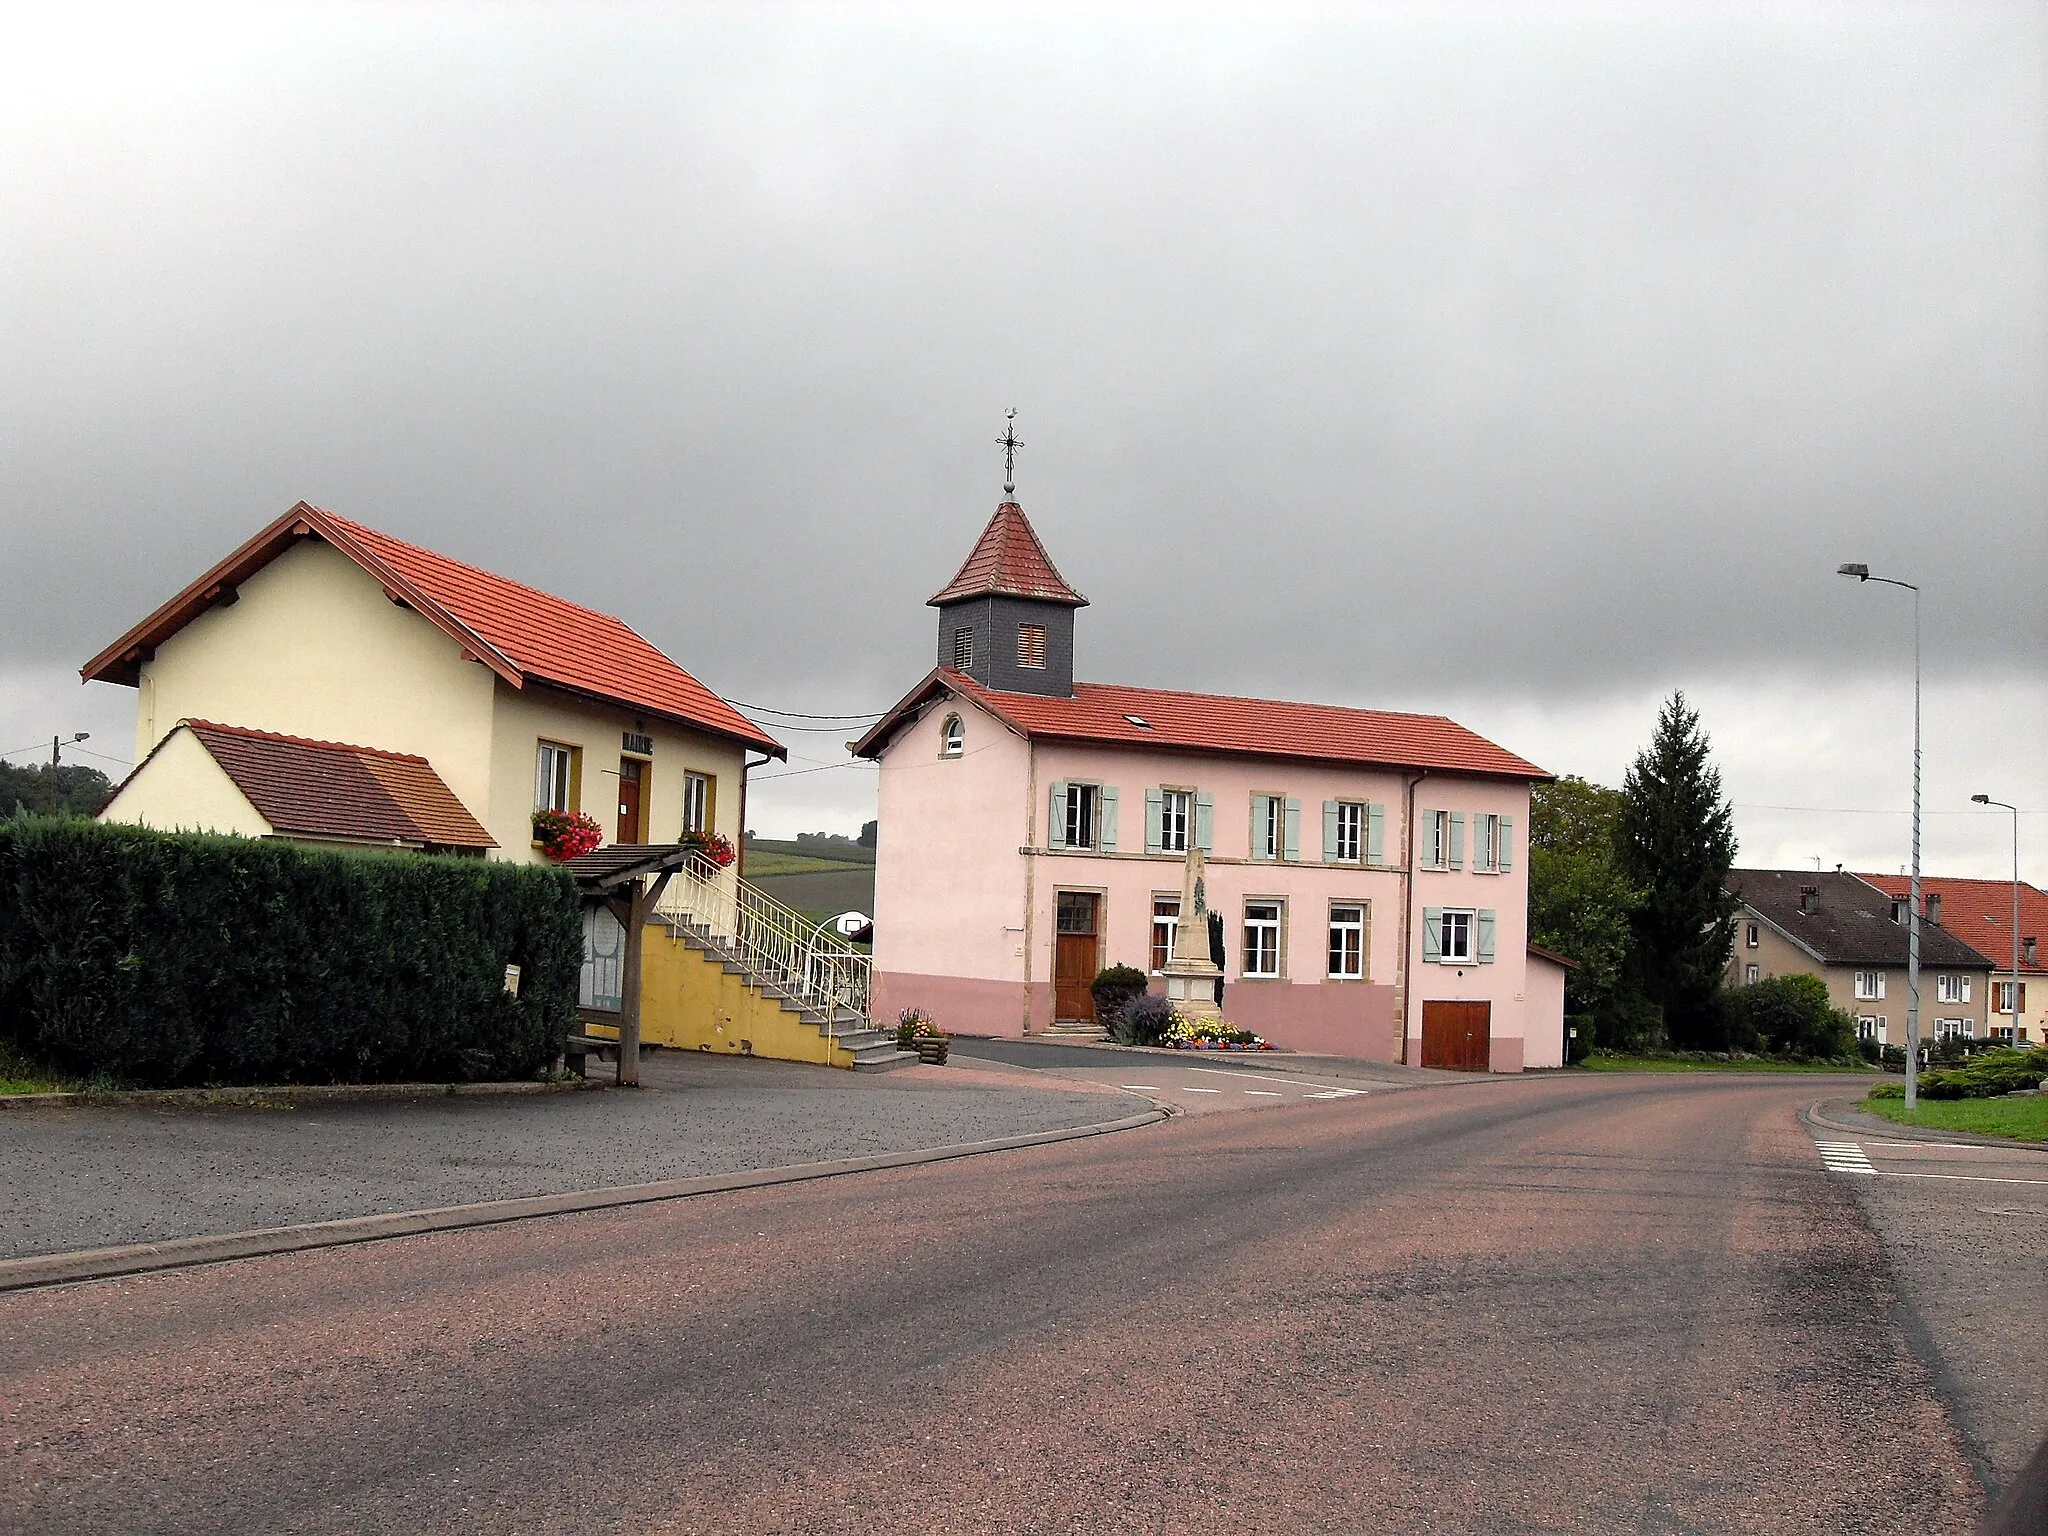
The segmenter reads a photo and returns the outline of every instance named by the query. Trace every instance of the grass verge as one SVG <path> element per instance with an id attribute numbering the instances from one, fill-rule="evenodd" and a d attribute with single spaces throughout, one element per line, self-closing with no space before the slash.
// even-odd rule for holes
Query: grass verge
<path id="1" fill-rule="evenodd" d="M 1864 1072 L 1872 1070 L 1859 1064 L 1792 1062 L 1745 1056 L 1731 1058 L 1699 1053 L 1676 1055 L 1621 1055 L 1594 1053 L 1577 1064 L 1580 1069 L 1598 1072 L 1714 1072 L 1823 1073 Z"/>
<path id="2" fill-rule="evenodd" d="M 21 1054 L 10 1041 L 0 1038 L 0 1095 L 11 1096 L 17 1095 L 76 1091 L 84 1086 L 79 1080 L 61 1075 Z"/>
<path id="3" fill-rule="evenodd" d="M 1962 1131 L 2032 1142 L 2048 1142 L 2048 1097 L 2033 1096 L 1950 1100 L 1922 1100 L 1910 1115 L 1901 1099 L 1869 1099 L 1860 1106 L 1865 1111 L 1896 1123 L 1947 1131 Z"/>

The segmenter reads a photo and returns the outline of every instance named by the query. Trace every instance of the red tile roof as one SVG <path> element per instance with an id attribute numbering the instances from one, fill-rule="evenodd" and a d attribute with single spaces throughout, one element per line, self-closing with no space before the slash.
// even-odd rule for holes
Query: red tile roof
<path id="1" fill-rule="evenodd" d="M 340 551 L 516 688 L 534 680 L 724 736 L 780 758 L 785 749 L 620 620 L 432 552 L 301 502 L 81 668 L 84 678 L 136 685 L 141 662 L 150 651 L 302 537 L 318 537 Z"/>
<path id="2" fill-rule="evenodd" d="M 1940 927 L 1960 937 L 2002 969 L 2010 968 L 2012 952 L 2013 881 L 1922 875 L 1923 904 L 1928 895 L 1941 896 Z M 2037 964 L 2021 966 L 2022 975 L 2048 973 L 2048 893 L 2022 881 L 2020 888 L 2020 937 L 2036 939 Z M 1861 874 L 1856 877 L 1893 898 L 1904 899 L 1910 892 L 1909 876 Z"/>
<path id="3" fill-rule="evenodd" d="M 1077 682 L 1072 699 L 993 691 L 960 673 L 941 668 L 933 673 L 853 747 L 858 755 L 877 758 L 904 719 L 939 689 L 972 700 L 1028 738 L 1443 771 L 1528 780 L 1550 779 L 1544 770 L 1443 717 Z"/>
<path id="4" fill-rule="evenodd" d="M 999 505 L 964 564 L 949 584 L 928 601 L 928 606 L 939 606 L 978 596 L 1005 595 L 1055 602 L 1075 607 L 1086 606 L 1088 602 L 1064 581 L 1052 564 L 1020 504 L 1008 502 Z"/>
<path id="5" fill-rule="evenodd" d="M 177 728 L 188 729 L 276 832 L 284 835 L 479 850 L 497 845 L 423 757 L 229 726 L 201 720 L 183 720 Z"/>

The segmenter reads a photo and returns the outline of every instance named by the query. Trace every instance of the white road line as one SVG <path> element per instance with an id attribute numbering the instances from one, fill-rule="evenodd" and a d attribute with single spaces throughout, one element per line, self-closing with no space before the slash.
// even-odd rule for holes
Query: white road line
<path id="1" fill-rule="evenodd" d="M 1270 1082 L 1279 1082 L 1286 1085 L 1322 1088 L 1325 1084 L 1302 1080 L 1281 1078 L 1269 1073 L 1260 1072 L 1256 1073 L 1233 1072 L 1215 1069 L 1189 1067 L 1185 1070 L 1192 1072 Z"/>
<path id="2" fill-rule="evenodd" d="M 1267 1090 L 1253 1090 L 1247 1089 L 1240 1091 L 1249 1096 L 1256 1096 L 1285 1097 L 1283 1093 Z"/>
<path id="3" fill-rule="evenodd" d="M 1124 1089 L 1130 1091 L 1153 1092 L 1161 1091 L 1157 1085 L 1139 1085 L 1125 1084 L 1120 1086 Z"/>
<path id="4" fill-rule="evenodd" d="M 1881 1177 L 1916 1178 L 1971 1182 L 1985 1182 L 2039 1186 L 2048 1186 L 2048 1179 L 2031 1179 L 1976 1175 L 1960 1175 L 1871 1169 L 1874 1174 Z"/>
<path id="5" fill-rule="evenodd" d="M 1224 1090 L 1189 1086 L 1184 1086 L 1181 1091 L 1192 1093 L 1219 1094 Z"/>
<path id="6" fill-rule="evenodd" d="M 1872 1174 L 1876 1172 L 1860 1145 L 1853 1142 L 1827 1141 L 1815 1140 L 1820 1158 L 1829 1170 L 1840 1173 Z"/>
<path id="7" fill-rule="evenodd" d="M 1364 1096 L 1366 1091 L 1340 1088 L 1306 1094 L 1305 1098 L 1313 1100 L 1331 1100 L 1354 1096 Z"/>

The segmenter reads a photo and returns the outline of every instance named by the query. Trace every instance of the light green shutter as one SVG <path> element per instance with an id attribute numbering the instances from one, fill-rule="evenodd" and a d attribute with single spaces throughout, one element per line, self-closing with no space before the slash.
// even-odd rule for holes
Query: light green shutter
<path id="1" fill-rule="evenodd" d="M 1480 909 L 1476 915 L 1476 957 L 1479 964 L 1492 964 L 1495 959 L 1496 909 Z"/>
<path id="2" fill-rule="evenodd" d="M 1254 860 L 1266 859 L 1266 831 L 1270 815 L 1269 803 L 1272 797 L 1262 794 L 1253 794 L 1250 799 L 1250 831 L 1248 847 L 1248 857 Z"/>
<path id="3" fill-rule="evenodd" d="M 1373 803 L 1367 809 L 1366 843 L 1364 851 L 1365 862 L 1375 865 L 1384 863 L 1384 829 L 1386 808 L 1383 804 Z"/>
<path id="4" fill-rule="evenodd" d="M 1097 836 L 1097 846 L 1100 851 L 1110 852 L 1116 849 L 1118 818 L 1118 790 L 1111 786 L 1103 786 L 1098 791 Z"/>
<path id="5" fill-rule="evenodd" d="M 1161 853 L 1163 845 L 1163 791 L 1155 788 L 1146 790 L 1146 836 L 1145 851 L 1149 854 Z"/>
<path id="6" fill-rule="evenodd" d="M 1323 804 L 1323 862 L 1335 862 L 1338 856 L 1338 802 L 1326 800 Z"/>
<path id="7" fill-rule="evenodd" d="M 1213 853 L 1213 799 L 1212 795 L 1199 793 L 1195 796 L 1194 835 L 1196 845 L 1205 853 Z"/>
<path id="8" fill-rule="evenodd" d="M 1513 867 L 1513 819 L 1503 815 L 1499 821 L 1499 869 L 1503 872 L 1510 872 Z"/>
<path id="9" fill-rule="evenodd" d="M 1301 804 L 1297 797 L 1288 797 L 1285 802 L 1285 842 L 1284 849 L 1286 860 L 1298 862 L 1300 855 L 1300 838 Z"/>
<path id="10" fill-rule="evenodd" d="M 1051 848 L 1065 848 L 1065 811 L 1068 787 L 1065 782 L 1054 782 L 1050 788 L 1050 809 L 1047 844 Z"/>
<path id="11" fill-rule="evenodd" d="M 1462 813 L 1453 812 L 1450 817 L 1449 846 L 1447 858 L 1448 866 L 1453 869 L 1462 869 L 1464 861 L 1464 842 L 1465 818 Z"/>
<path id="12" fill-rule="evenodd" d="M 1423 959 L 1425 963 L 1438 963 L 1442 960 L 1441 943 L 1442 908 L 1426 907 L 1424 911 L 1423 936 Z"/>

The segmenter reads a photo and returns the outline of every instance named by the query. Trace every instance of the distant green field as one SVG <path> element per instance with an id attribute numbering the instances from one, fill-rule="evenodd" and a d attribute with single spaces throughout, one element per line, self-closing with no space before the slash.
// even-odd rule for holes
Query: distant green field
<path id="1" fill-rule="evenodd" d="M 873 916 L 874 876 L 872 867 L 840 866 L 829 871 L 759 876 L 750 868 L 747 878 L 773 898 L 815 919 L 853 910 Z"/>
<path id="2" fill-rule="evenodd" d="M 803 873 L 840 872 L 855 868 L 866 869 L 872 866 L 864 863 L 857 865 L 849 861 L 764 851 L 756 844 L 748 848 L 745 861 L 746 877 L 752 880 Z"/>
<path id="3" fill-rule="evenodd" d="M 874 850 L 851 843 L 829 843 L 789 840 L 753 839 L 746 844 L 746 856 L 750 864 L 757 855 L 775 855 L 840 863 L 872 865 L 874 861 Z"/>

